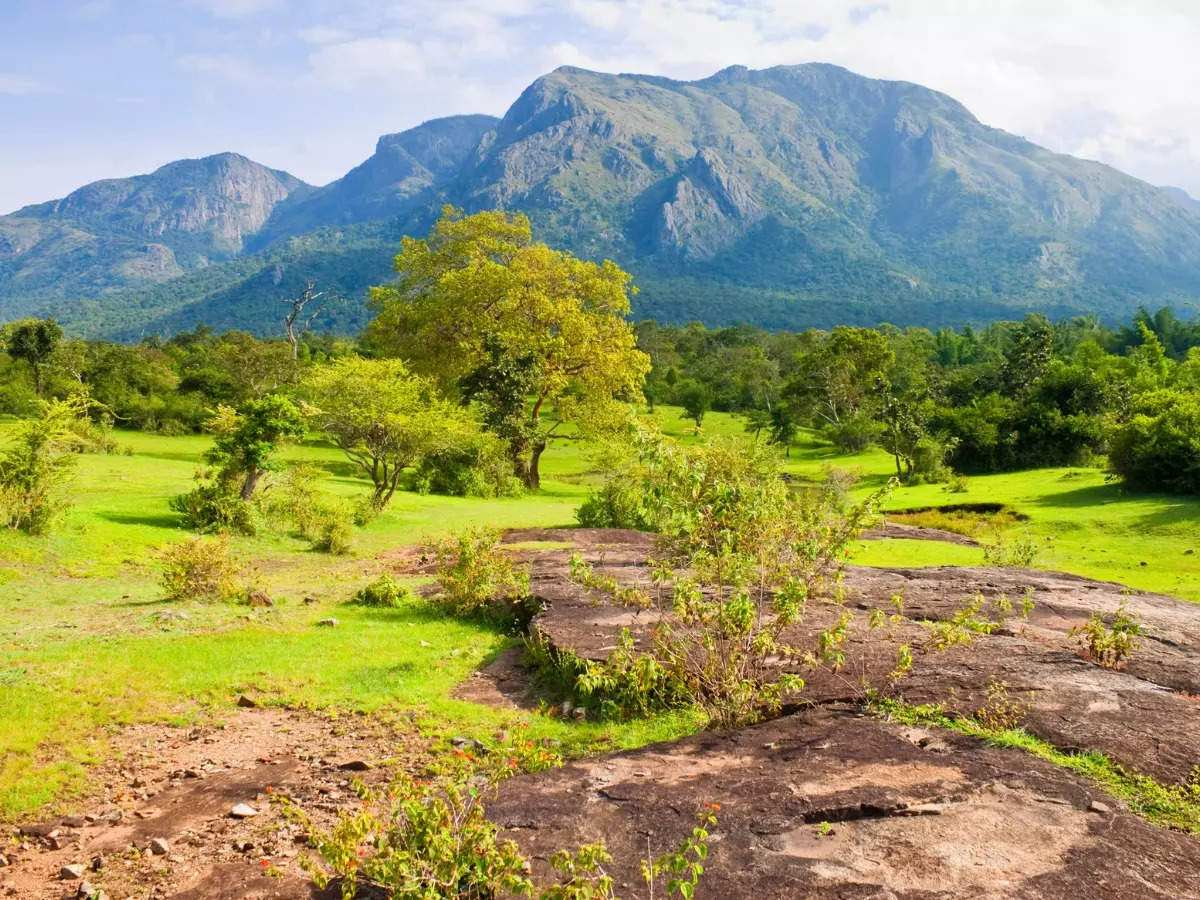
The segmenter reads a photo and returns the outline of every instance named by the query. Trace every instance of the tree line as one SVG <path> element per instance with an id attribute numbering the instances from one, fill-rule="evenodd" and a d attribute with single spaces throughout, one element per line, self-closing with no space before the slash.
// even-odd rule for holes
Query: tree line
<path id="1" fill-rule="evenodd" d="M 1185 322 L 1163 309 L 1114 330 L 1084 316 L 1053 323 L 1039 314 L 978 329 L 866 328 L 774 332 L 748 326 L 629 324 L 631 277 L 610 262 L 591 263 L 534 241 L 527 218 L 494 211 L 467 216 L 448 208 L 426 239 L 405 238 L 395 259 L 397 280 L 370 291 L 371 322 L 357 339 L 300 331 L 291 319 L 277 341 L 204 327 L 132 345 L 67 337 L 53 320 L 24 319 L 0 327 L 0 412 L 33 418 L 48 402 L 71 402 L 94 422 L 171 434 L 212 432 L 209 479 L 176 505 L 190 521 L 223 525 L 240 522 L 278 443 L 313 431 L 338 444 L 372 484 L 371 508 L 386 506 L 406 475 L 418 489 L 490 496 L 540 486 L 540 460 L 556 433 L 587 437 L 622 427 L 629 404 L 679 404 L 700 428 L 709 409 L 739 413 L 753 437 L 789 451 L 800 426 L 814 428 L 847 453 L 879 445 L 894 457 L 897 477 L 909 483 L 975 473 L 1098 462 L 1103 458 L 1131 487 L 1200 493 L 1200 322 Z"/>
<path id="2" fill-rule="evenodd" d="M 1107 462 L 1112 472 L 1134 488 L 1200 493 L 1200 322 L 1184 322 L 1166 308 L 1153 315 L 1142 309 L 1128 325 L 1110 329 L 1089 316 L 1053 322 L 1035 313 L 1018 322 L 997 322 L 980 329 L 866 328 L 839 326 L 828 331 L 770 332 L 746 326 L 710 329 L 695 323 L 678 328 L 645 321 L 637 326 L 638 344 L 653 360 L 645 394 L 650 401 L 680 405 L 699 427 L 709 409 L 744 415 L 748 432 L 787 449 L 799 426 L 814 427 L 845 453 L 879 445 L 895 458 L 897 476 L 906 482 L 947 480 L 953 473 L 971 474 Z"/>

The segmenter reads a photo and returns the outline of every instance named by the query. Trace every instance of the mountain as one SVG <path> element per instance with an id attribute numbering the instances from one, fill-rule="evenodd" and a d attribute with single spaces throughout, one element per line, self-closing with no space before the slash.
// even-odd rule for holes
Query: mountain
<path id="1" fill-rule="evenodd" d="M 166 282 L 188 271 L 242 255 L 248 238 L 261 230 L 275 208 L 286 199 L 311 192 L 313 188 L 286 172 L 270 169 L 232 152 L 204 158 L 174 161 L 147 175 L 99 181 L 80 188 L 62 199 L 28 206 L 0 219 L 0 307 L 9 318 L 40 301 L 62 306 L 62 317 L 69 322 L 74 310 L 67 304 L 79 298 L 98 298 L 114 291 L 151 282 Z"/>
<path id="2" fill-rule="evenodd" d="M 101 190 L 0 218 L 0 238 L 55 209 L 54 231 L 10 269 L 0 248 L 0 317 L 41 302 L 81 332 L 127 336 L 208 323 L 274 330 L 279 298 L 297 290 L 307 276 L 348 299 L 325 325 L 352 330 L 363 323 L 362 290 L 390 278 L 390 262 L 401 234 L 423 234 L 444 202 L 472 210 L 497 207 L 529 213 L 539 237 L 584 256 L 613 258 L 632 271 L 640 288 L 634 312 L 668 321 L 753 322 L 771 327 L 827 326 L 840 322 L 942 325 L 1017 316 L 1034 309 L 1056 316 L 1087 312 L 1111 319 L 1127 317 L 1137 306 L 1182 303 L 1200 295 L 1200 209 L 1185 193 L 1153 186 L 1097 163 L 1057 154 L 982 123 L 953 98 L 911 83 L 868 79 L 832 65 L 808 64 L 757 70 L 736 66 L 695 82 L 561 68 L 531 83 L 502 118 L 454 116 L 381 138 L 373 156 L 338 181 L 317 190 L 298 183 L 238 231 L 225 262 L 215 252 L 186 267 L 166 237 L 157 238 L 188 270 L 171 278 L 170 259 L 159 249 L 117 264 L 131 290 L 105 295 L 112 285 L 75 278 L 80 303 L 49 303 L 30 286 L 29 266 L 69 268 L 78 257 L 76 230 L 101 242 L 129 235 L 129 222 L 183 240 L 176 219 L 116 200 L 137 192 Z"/>
<path id="3" fill-rule="evenodd" d="M 1200 200 L 1197 200 L 1184 190 L 1178 187 L 1166 186 L 1160 189 L 1174 200 L 1188 209 L 1195 213 L 1200 214 Z"/>

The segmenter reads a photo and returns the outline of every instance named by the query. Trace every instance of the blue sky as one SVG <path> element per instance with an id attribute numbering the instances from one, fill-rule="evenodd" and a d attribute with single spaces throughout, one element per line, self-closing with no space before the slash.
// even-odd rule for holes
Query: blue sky
<path id="1" fill-rule="evenodd" d="M 1200 106 L 1192 97 L 1200 78 L 1200 7 L 1191 0 L 1059 0 L 893 0 L 887 3 L 801 0 L 374 0 L 0 0 L 0 212 L 64 194 L 93 179 L 142 173 L 173 159 L 233 150 L 317 184 L 329 182 L 368 156 L 379 135 L 404 129 L 431 117 L 468 111 L 501 114 L 526 84 L 560 64 L 696 78 L 735 62 L 753 67 L 818 60 L 838 63 L 867 75 L 914 81 L 952 94 L 985 121 L 1059 150 L 1103 161 L 1155 183 L 1180 185 L 1200 197 Z"/>

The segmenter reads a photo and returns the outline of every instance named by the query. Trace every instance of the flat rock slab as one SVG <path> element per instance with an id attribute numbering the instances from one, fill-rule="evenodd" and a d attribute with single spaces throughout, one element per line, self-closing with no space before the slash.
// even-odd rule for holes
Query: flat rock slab
<path id="1" fill-rule="evenodd" d="M 800 671 L 808 684 L 801 700 L 820 703 L 863 700 L 863 682 L 886 688 L 898 642 L 914 647 L 913 671 L 891 690 L 914 703 L 945 703 L 949 711 L 970 716 L 985 703 L 990 682 L 1006 682 L 1010 699 L 1027 707 L 1024 723 L 1030 731 L 1060 747 L 1101 750 L 1125 766 L 1171 783 L 1185 783 L 1200 760 L 1200 605 L 1059 573 L 1007 568 L 953 567 L 894 569 L 848 566 L 845 574 L 846 606 L 811 603 L 805 623 L 785 633 L 784 639 L 798 646 L 812 646 L 819 631 L 832 625 L 847 608 L 854 614 L 841 671 L 803 669 L 780 662 L 781 670 Z M 532 589 L 546 607 L 531 623 L 552 645 L 591 660 L 605 660 L 616 645 L 621 630 L 628 627 L 638 647 L 648 649 L 659 613 L 621 607 L 570 582 L 567 565 L 573 550 L 528 550 Z M 574 541 L 577 550 L 604 575 L 650 589 L 646 557 L 653 552 L 653 537 L 633 532 L 561 529 L 551 532 L 558 541 Z M 1122 602 L 1144 622 L 1144 642 L 1122 670 L 1105 669 L 1079 656 L 1079 642 L 1067 633 L 1095 612 L 1110 614 Z M 927 647 L 932 633 L 922 622 L 950 619 L 966 600 L 982 594 L 981 617 L 995 617 L 994 602 L 1004 594 L 1015 609 L 1028 590 L 1036 606 L 1027 621 L 1014 614 L 992 635 L 977 635 L 970 645 L 936 652 Z M 893 611 L 889 600 L 897 594 L 903 597 L 904 620 L 889 629 L 868 628 L 869 609 Z"/>
<path id="2" fill-rule="evenodd" d="M 1060 769 L 1017 751 L 992 749 L 955 734 L 931 734 L 849 713 L 816 710 L 729 733 L 708 733 L 685 740 L 568 764 L 560 769 L 505 781 L 488 815 L 535 860 L 536 873 L 548 878 L 548 859 L 555 850 L 604 839 L 615 861 L 606 867 L 623 899 L 650 897 L 638 870 L 642 859 L 676 848 L 694 825 L 694 813 L 706 802 L 720 806 L 697 896 L 727 900 L 789 898 L 1200 898 L 1200 841 L 1156 827 L 1122 810 L 1118 801 Z"/>

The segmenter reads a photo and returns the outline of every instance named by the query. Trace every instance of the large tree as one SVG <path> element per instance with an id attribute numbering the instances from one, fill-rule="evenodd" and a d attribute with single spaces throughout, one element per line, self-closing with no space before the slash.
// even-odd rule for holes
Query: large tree
<path id="1" fill-rule="evenodd" d="M 435 377 L 444 389 L 481 406 L 485 423 L 508 441 L 516 473 L 529 488 L 540 485 L 539 460 L 556 428 L 571 420 L 583 428 L 604 428 L 622 401 L 639 401 L 650 359 L 637 349 L 633 330 L 625 318 L 630 310 L 631 277 L 610 261 L 591 263 L 533 241 L 527 217 L 495 211 L 466 216 L 448 206 L 427 239 L 405 238 L 394 264 L 399 277 L 394 284 L 371 289 L 371 303 L 377 315 L 368 327 L 364 342 L 377 354 L 407 358 L 417 372 Z"/>
<path id="2" fill-rule="evenodd" d="M 304 382 L 314 408 L 310 411 L 317 426 L 370 478 L 374 487 L 372 503 L 377 510 L 387 505 L 396 490 L 402 472 L 434 452 L 463 441 L 472 431 L 479 432 L 462 407 L 440 398 L 432 380 L 412 374 L 403 362 L 394 358 L 381 360 L 346 357 L 313 370 Z"/>
<path id="3" fill-rule="evenodd" d="M 25 360 L 31 368 L 34 381 L 35 392 L 40 398 L 43 393 L 43 367 L 55 350 L 63 336 L 62 329 L 54 319 L 28 319 L 13 323 L 9 328 L 6 343 L 6 350 L 12 358 Z"/>

